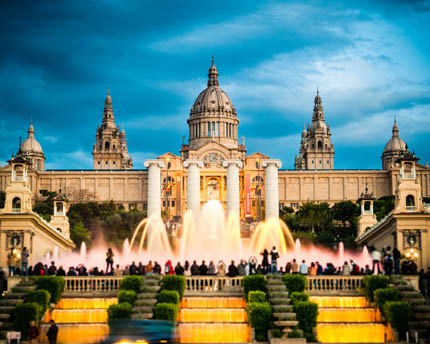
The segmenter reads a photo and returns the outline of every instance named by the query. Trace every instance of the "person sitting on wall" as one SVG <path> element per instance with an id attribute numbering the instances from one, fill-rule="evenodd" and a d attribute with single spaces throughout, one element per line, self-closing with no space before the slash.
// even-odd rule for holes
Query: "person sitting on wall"
<path id="1" fill-rule="evenodd" d="M 51 265 L 48 269 L 48 275 L 55 275 L 57 270 L 56 266 L 55 265 L 54 260 L 53 262 L 52 260 Z"/>
<path id="2" fill-rule="evenodd" d="M 206 264 L 205 265 L 205 260 L 203 260 L 201 266 L 200 264 L 199 271 L 200 275 L 204 275 L 203 276 L 208 274 L 208 268 Z"/>
<path id="3" fill-rule="evenodd" d="M 153 271 L 153 267 L 151 259 L 146 266 L 145 268 L 146 272 L 146 275 L 151 275 Z"/>
<path id="4" fill-rule="evenodd" d="M 134 261 L 133 261 L 129 268 L 129 275 L 136 275 L 137 271 L 137 266 L 136 266 Z"/>
<path id="5" fill-rule="evenodd" d="M 175 274 L 180 276 L 184 275 L 184 269 L 181 265 L 179 261 L 178 261 L 177 265 L 175 267 Z"/>
<path id="6" fill-rule="evenodd" d="M 62 266 L 60 266 L 57 271 L 56 274 L 58 276 L 66 276 L 66 273 Z"/>
<path id="7" fill-rule="evenodd" d="M 298 274 L 299 272 L 299 265 L 296 261 L 296 259 L 293 259 L 291 268 L 292 274 Z"/>
<path id="8" fill-rule="evenodd" d="M 220 260 L 217 265 L 218 272 L 217 275 L 223 277 L 221 276 L 225 276 L 226 272 L 226 264 L 222 261 L 224 260 Z"/>
<path id="9" fill-rule="evenodd" d="M 249 275 L 253 275 L 257 273 L 257 258 L 255 256 L 251 256 L 248 261 L 248 266 L 249 270 L 248 273 Z"/>
<path id="10" fill-rule="evenodd" d="M 226 274 L 230 277 L 236 277 L 238 274 L 238 270 L 236 266 L 235 265 L 234 260 L 232 260 L 231 263 L 228 268 L 228 273 Z"/>
<path id="11" fill-rule="evenodd" d="M 259 253 L 263 256 L 263 259 L 261 265 L 263 269 L 263 274 L 266 274 L 268 270 L 270 265 L 268 259 L 268 257 L 269 253 L 267 249 L 264 249 L 263 252 Z"/>
<path id="12" fill-rule="evenodd" d="M 300 264 L 299 271 L 301 275 L 307 275 L 309 271 L 308 268 L 308 267 L 305 262 L 305 260 L 302 260 L 302 263 Z"/>
<path id="13" fill-rule="evenodd" d="M 106 261 L 107 265 L 106 269 L 106 273 L 108 273 L 110 267 L 111 271 L 113 268 L 114 259 L 113 261 L 114 254 L 111 248 L 109 248 L 106 254 Z"/>
<path id="14" fill-rule="evenodd" d="M 196 276 L 194 275 L 198 275 L 200 274 L 200 270 L 198 265 L 197 264 L 195 260 L 194 260 L 192 265 L 191 266 L 190 271 L 191 269 L 191 275 Z"/>
<path id="15" fill-rule="evenodd" d="M 154 263 L 154 270 L 153 268 L 154 273 L 160 275 L 161 273 L 161 267 L 156 260 Z"/>
<path id="16" fill-rule="evenodd" d="M 188 261 L 189 260 L 186 260 L 184 266 L 184 274 L 186 277 L 191 276 L 190 265 Z"/>
<path id="17" fill-rule="evenodd" d="M 216 275 L 216 268 L 214 262 L 211 260 L 208 267 L 208 275 L 212 275 L 212 276 Z"/>
<path id="18" fill-rule="evenodd" d="M 246 263 L 242 258 L 240 262 L 240 263 L 237 268 L 238 272 L 238 275 L 243 276 L 247 275 L 246 274 Z"/>

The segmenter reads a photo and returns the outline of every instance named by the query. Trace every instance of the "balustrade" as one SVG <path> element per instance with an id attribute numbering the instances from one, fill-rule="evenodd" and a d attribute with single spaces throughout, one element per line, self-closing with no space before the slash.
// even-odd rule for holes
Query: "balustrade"
<path id="1" fill-rule="evenodd" d="M 242 293 L 242 286 L 243 276 L 232 277 L 224 276 L 191 276 L 186 278 L 186 293 L 203 292 L 235 292 Z"/>
<path id="2" fill-rule="evenodd" d="M 312 294 L 321 294 L 325 293 L 330 294 L 352 294 L 357 293 L 359 288 L 363 287 L 363 280 L 364 276 L 360 275 L 351 275 L 347 276 L 341 275 L 329 275 L 325 276 L 318 275 L 320 276 L 307 276 L 306 291 Z"/>
<path id="3" fill-rule="evenodd" d="M 119 285 L 122 278 L 121 276 L 75 276 L 71 277 L 65 277 L 65 293 L 116 293 L 119 289 Z"/>

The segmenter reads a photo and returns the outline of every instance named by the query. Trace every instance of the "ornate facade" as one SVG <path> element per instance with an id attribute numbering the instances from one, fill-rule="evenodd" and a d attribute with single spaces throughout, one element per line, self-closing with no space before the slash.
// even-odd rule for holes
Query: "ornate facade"
<path id="1" fill-rule="evenodd" d="M 218 71 L 213 61 L 209 70 L 207 87 L 198 95 L 187 120 L 189 127 L 188 142 L 183 141 L 178 154 L 166 153 L 144 164 L 148 169 L 137 170 L 132 168 L 131 158 L 128 154 L 124 131 L 115 125 L 111 95 L 106 96 L 102 125 L 97 131 L 93 153 L 94 161 L 93 170 L 45 170 L 33 167 L 28 173 L 28 182 L 34 199 L 41 198 L 40 190 L 57 191 L 61 188 L 71 202 L 94 200 L 99 201 L 112 201 L 123 205 L 127 209 L 135 207 L 151 212 L 164 211 L 171 220 L 181 222 L 187 209 L 196 209 L 209 200 L 218 199 L 227 210 L 238 212 L 243 223 L 260 220 L 267 214 L 275 214 L 274 207 L 289 206 L 297 209 L 300 203 L 311 201 L 334 203 L 345 200 L 356 201 L 366 189 L 376 198 L 394 193 L 401 175 L 401 165 L 394 160 L 408 148 L 400 138 L 397 123 L 393 128 L 393 135 L 382 154 L 383 170 L 334 170 L 334 148 L 331 142 L 331 131 L 325 121 L 321 98 L 318 91 L 315 98 L 312 125 L 302 133 L 300 153 L 295 162 L 295 169 L 280 169 L 280 163 L 259 152 L 248 154 L 243 140 L 239 142 L 238 128 L 239 116 L 230 98 L 219 86 Z M 423 197 L 430 197 L 430 168 L 417 163 L 415 169 L 417 179 L 420 183 Z M 4 190 L 10 179 L 10 166 L 5 166 L 0 171 L 0 190 Z M 150 209 L 149 200 L 155 196 L 160 198 L 160 204 Z M 25 154 L 44 154 L 37 147 Z M 28 137 L 35 141 L 33 128 Z M 273 184 L 274 177 L 278 182 Z"/>

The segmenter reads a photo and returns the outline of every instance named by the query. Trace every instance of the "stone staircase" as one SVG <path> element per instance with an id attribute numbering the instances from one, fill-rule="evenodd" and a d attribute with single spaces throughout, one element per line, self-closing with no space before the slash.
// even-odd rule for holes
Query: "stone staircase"
<path id="1" fill-rule="evenodd" d="M 271 304 L 273 312 L 273 316 L 275 319 L 274 324 L 278 327 L 282 329 L 283 333 L 283 337 L 286 338 L 289 332 L 291 332 L 298 325 L 298 321 L 296 319 L 296 315 L 293 310 L 293 306 L 291 305 L 291 301 L 288 296 L 288 292 L 284 283 L 281 275 L 267 275 L 267 286 L 269 301 Z"/>
<path id="2" fill-rule="evenodd" d="M 418 291 L 407 281 L 401 278 L 401 276 L 391 276 L 389 285 L 399 290 L 401 297 L 402 301 L 408 302 L 411 306 L 412 314 L 412 318 L 409 324 L 409 330 L 411 338 L 415 338 L 415 332 L 417 332 L 420 339 L 428 339 L 430 335 L 430 306 L 425 299 L 422 294 Z"/>
<path id="3" fill-rule="evenodd" d="M 7 332 L 12 330 L 12 324 L 10 321 L 10 317 L 12 310 L 16 304 L 23 302 L 27 292 L 36 289 L 35 280 L 30 278 L 23 278 L 19 283 L 3 296 L 0 296 L 0 339 L 5 339 Z"/>
<path id="4" fill-rule="evenodd" d="M 140 292 L 137 296 L 137 299 L 133 307 L 131 317 L 133 319 L 151 319 L 153 316 L 153 308 L 157 302 L 157 298 L 160 288 L 161 276 L 157 275 L 147 275 L 142 278 L 142 283 Z"/>

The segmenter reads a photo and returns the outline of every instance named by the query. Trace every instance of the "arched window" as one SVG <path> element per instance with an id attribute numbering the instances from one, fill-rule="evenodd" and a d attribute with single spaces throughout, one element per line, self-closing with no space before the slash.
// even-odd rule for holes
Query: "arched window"
<path id="1" fill-rule="evenodd" d="M 211 136 L 216 136 L 216 132 L 215 123 L 213 120 L 212 125 L 212 131 Z"/>
<path id="2" fill-rule="evenodd" d="M 62 213 L 63 211 L 63 204 L 61 203 L 57 203 L 56 206 L 57 213 Z"/>
<path id="3" fill-rule="evenodd" d="M 110 145 L 108 141 L 106 141 L 105 144 L 105 150 L 109 150 Z"/>
<path id="4" fill-rule="evenodd" d="M 408 195 L 406 198 L 406 210 L 411 211 L 415 210 L 415 200 L 413 195 Z"/>
<path id="5" fill-rule="evenodd" d="M 318 149 L 320 149 L 320 151 L 323 147 L 322 142 L 320 141 L 318 141 Z"/>
<path id="6" fill-rule="evenodd" d="M 201 124 L 199 121 L 198 126 L 198 137 L 201 137 Z"/>
<path id="7" fill-rule="evenodd" d="M 364 203 L 364 210 L 366 211 L 370 211 L 370 207 L 371 203 L 372 202 L 366 201 Z"/>
<path id="8" fill-rule="evenodd" d="M 211 122 L 208 122 L 208 137 L 212 136 L 211 135 Z"/>
<path id="9" fill-rule="evenodd" d="M 15 213 L 20 213 L 21 211 L 21 199 L 19 197 L 15 197 L 12 201 L 12 212 Z"/>

